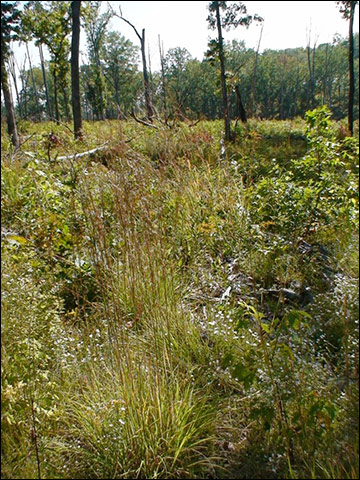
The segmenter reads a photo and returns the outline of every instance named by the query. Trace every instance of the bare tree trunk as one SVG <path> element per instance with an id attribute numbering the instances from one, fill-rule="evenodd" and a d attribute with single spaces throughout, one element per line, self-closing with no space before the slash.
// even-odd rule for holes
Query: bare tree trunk
<path id="1" fill-rule="evenodd" d="M 24 64 L 22 68 L 19 69 L 21 82 L 22 89 L 20 93 L 21 93 L 22 100 L 24 108 L 23 113 L 23 118 L 26 119 L 28 115 L 27 104 L 27 90 L 29 74 L 25 69 L 26 65 L 26 55 L 24 59 Z"/>
<path id="2" fill-rule="evenodd" d="M 99 88 L 99 105 L 97 105 L 97 115 L 99 120 L 104 121 L 105 119 L 104 110 L 105 110 L 103 90 L 102 81 L 102 77 L 101 79 L 102 74 L 100 61 L 98 53 L 97 52 L 95 60 L 96 64 L 96 74 L 98 82 L 98 84 L 101 84 L 101 88 Z"/>
<path id="3" fill-rule="evenodd" d="M 142 29 L 141 44 L 142 61 L 143 67 L 144 91 L 145 89 L 145 100 L 148 120 L 152 123 L 154 114 L 151 101 L 151 92 L 149 79 L 146 61 L 145 42 L 145 29 Z"/>
<path id="4" fill-rule="evenodd" d="M 235 88 L 235 92 L 237 100 L 237 106 L 239 114 L 240 119 L 243 123 L 247 123 L 247 118 L 245 109 L 243 105 L 241 96 L 240 91 L 239 85 L 236 85 Z"/>
<path id="5" fill-rule="evenodd" d="M 113 12 L 117 17 L 121 19 L 125 22 L 132 27 L 140 41 L 141 51 L 143 70 L 143 78 L 144 88 L 145 102 L 148 120 L 151 122 L 153 121 L 154 113 L 151 100 L 151 94 L 150 87 L 149 78 L 146 61 L 145 40 L 145 29 L 142 29 L 142 35 L 140 35 L 135 26 L 128 20 L 123 17 L 120 8 L 120 15 Z"/>
<path id="6" fill-rule="evenodd" d="M 58 102 L 58 82 L 56 73 L 54 70 L 53 74 L 54 86 L 54 91 L 55 109 L 55 113 L 56 123 L 59 124 L 60 124 L 60 118 Z"/>
<path id="7" fill-rule="evenodd" d="M 251 93 L 249 109 L 250 115 L 252 117 L 254 113 L 255 98 L 256 82 L 256 75 L 259 52 L 262 37 L 263 29 L 263 24 L 262 24 L 258 43 L 257 48 L 255 55 L 254 65 L 252 77 L 251 88 Z"/>
<path id="8" fill-rule="evenodd" d="M 51 103 L 50 104 L 49 92 L 47 82 L 45 66 L 45 65 L 42 46 L 39 42 L 39 52 L 43 77 L 44 84 L 45 88 L 46 99 L 47 107 L 48 114 L 50 119 L 52 118 Z"/>
<path id="9" fill-rule="evenodd" d="M 222 32 L 219 2 L 215 2 L 216 16 L 218 35 L 218 52 L 220 64 L 221 85 L 222 89 L 223 105 L 223 109 L 225 132 L 225 140 L 231 140 L 231 123 L 230 119 L 228 98 L 227 91 L 225 71 L 225 58 L 224 53 Z"/>
<path id="10" fill-rule="evenodd" d="M 71 74 L 72 96 L 73 122 L 74 122 L 74 137 L 81 139 L 82 135 L 82 125 L 81 104 L 80 89 L 79 66 L 79 55 L 80 33 L 80 17 L 81 1 L 74 1 L 71 3 L 72 13 L 72 32 L 71 55 Z"/>
<path id="11" fill-rule="evenodd" d="M 324 73 L 322 79 L 322 105 L 327 104 L 327 90 L 328 76 L 329 56 L 329 45 L 327 42 L 325 52 L 325 68 Z"/>
<path id="12" fill-rule="evenodd" d="M 308 93 L 309 103 L 308 107 L 315 108 L 315 57 L 316 43 L 316 39 L 312 51 L 312 59 L 311 56 L 311 49 L 310 45 L 311 39 L 311 28 L 308 35 L 307 52 L 307 59 L 309 75 L 309 82 L 310 90 L 308 87 Z"/>
<path id="13" fill-rule="evenodd" d="M 307 49 L 307 57 L 308 63 L 309 77 L 309 81 L 308 86 L 309 84 L 308 91 L 308 109 L 309 107 L 313 108 L 314 106 L 314 99 L 313 84 L 312 75 L 311 62 L 310 51 L 310 47 L 308 44 Z"/>
<path id="14" fill-rule="evenodd" d="M 69 106 L 69 102 L 68 95 L 66 89 L 66 87 L 62 87 L 61 89 L 62 91 L 64 102 L 65 111 L 65 115 L 66 121 L 69 121 L 70 119 Z"/>
<path id="15" fill-rule="evenodd" d="M 11 138 L 12 144 L 16 147 L 18 147 L 20 143 L 17 131 L 14 110 L 13 103 L 8 81 L 8 77 L 5 65 L 5 55 L 1 55 L 1 81 L 6 111 L 7 120 L 8 132 Z"/>
<path id="16" fill-rule="evenodd" d="M 297 103 L 299 87 L 299 61 L 297 64 L 296 77 L 295 90 L 292 105 L 293 103 L 293 112 L 292 116 L 295 117 L 297 112 Z"/>
<path id="17" fill-rule="evenodd" d="M 41 115 L 39 98 L 37 90 L 34 76 L 32 67 L 31 60 L 28 47 L 28 43 L 26 41 L 26 46 L 27 54 L 29 62 L 30 69 L 32 80 L 34 91 L 37 107 L 38 119 L 41 120 Z"/>
<path id="18" fill-rule="evenodd" d="M 356 3 L 357 2 L 351 1 L 350 4 L 349 32 L 349 86 L 348 109 L 348 127 L 352 137 L 354 133 L 353 124 L 353 116 L 354 94 L 355 90 L 354 67 L 354 46 L 353 29 L 354 15 Z"/>
<path id="19" fill-rule="evenodd" d="M 316 106 L 316 100 L 315 96 L 316 92 L 315 89 L 316 85 L 315 70 L 315 64 L 316 46 L 316 40 L 315 40 L 312 51 L 312 92 L 313 108 L 317 107 Z"/>
<path id="20" fill-rule="evenodd" d="M 161 66 L 161 70 L 162 88 L 163 100 L 164 116 L 166 122 L 168 119 L 167 108 L 166 87 L 165 75 L 164 62 L 163 46 L 161 46 L 160 38 L 160 34 L 158 37 L 159 49 Z"/>
<path id="21" fill-rule="evenodd" d="M 8 59 L 9 69 L 11 76 L 13 80 L 16 96 L 18 109 L 20 118 L 21 118 L 22 114 L 21 115 L 22 111 L 21 104 L 17 83 L 14 55 L 13 51 L 10 51 L 10 54 Z"/>

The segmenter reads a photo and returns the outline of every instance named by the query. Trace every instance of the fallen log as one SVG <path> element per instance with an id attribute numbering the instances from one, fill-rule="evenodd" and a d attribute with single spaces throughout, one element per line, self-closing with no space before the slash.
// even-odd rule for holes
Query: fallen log
<path id="1" fill-rule="evenodd" d="M 60 156 L 56 157 L 56 160 L 61 160 L 59 161 L 74 159 L 80 158 L 97 152 L 98 151 L 102 150 L 107 147 L 108 143 L 107 141 L 106 143 L 99 147 L 84 152 L 72 154 L 73 155 Z M 36 154 L 33 152 L 23 152 L 24 154 L 29 156 L 32 158 L 36 158 Z"/>

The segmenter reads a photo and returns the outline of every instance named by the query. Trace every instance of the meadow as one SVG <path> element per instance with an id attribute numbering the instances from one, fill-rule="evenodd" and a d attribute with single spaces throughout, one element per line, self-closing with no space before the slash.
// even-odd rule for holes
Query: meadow
<path id="1" fill-rule="evenodd" d="M 333 122 L 325 106 L 294 120 L 250 120 L 235 127 L 236 141 L 225 145 L 221 142 L 223 122 L 213 121 L 150 128 L 132 121 L 84 122 L 84 139 L 75 141 L 66 124 L 19 122 L 21 146 L 15 151 L 2 127 L 1 145 L 2 293 L 2 478 L 165 478 L 169 479 L 202 478 L 358 478 L 359 311 L 358 298 L 358 139 L 347 135 L 344 122 Z"/>

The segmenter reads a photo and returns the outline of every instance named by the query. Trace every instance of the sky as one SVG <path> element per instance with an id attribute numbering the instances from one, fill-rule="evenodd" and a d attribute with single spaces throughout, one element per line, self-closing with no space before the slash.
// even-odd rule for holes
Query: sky
<path id="1" fill-rule="evenodd" d="M 141 32 L 142 27 L 146 29 L 146 37 L 150 52 L 154 71 L 159 68 L 159 58 L 158 37 L 159 33 L 163 43 L 165 52 L 170 48 L 181 47 L 187 49 L 192 56 L 201 60 L 207 48 L 207 43 L 210 36 L 215 38 L 216 33 L 208 29 L 206 19 L 208 14 L 207 7 L 209 1 L 111 1 L 112 6 L 117 12 L 121 4 L 122 14 Z M 306 46 L 310 35 L 311 45 L 332 42 L 334 35 L 338 33 L 347 38 L 348 33 L 348 21 L 342 18 L 335 1 L 244 1 L 249 14 L 256 13 L 264 18 L 260 50 L 293 48 Z M 247 48 L 256 48 L 259 41 L 261 25 L 252 24 L 249 28 L 241 27 L 229 32 L 224 32 L 224 40 L 244 40 Z M 112 22 L 112 28 L 117 29 L 134 43 L 139 45 L 139 41 L 131 27 L 116 17 Z M 358 6 L 357 8 L 354 31 L 359 32 Z"/>
<path id="2" fill-rule="evenodd" d="M 166 54 L 167 49 L 178 47 L 186 48 L 194 58 L 202 59 L 210 37 L 215 38 L 216 33 L 208 29 L 206 20 L 208 13 L 207 9 L 208 1 L 113 1 L 109 2 L 117 13 L 120 5 L 124 16 L 140 31 L 145 28 L 147 46 L 150 52 L 152 72 L 160 69 L 158 38 L 159 34 Z M 256 13 L 264 18 L 263 29 L 260 47 L 260 52 L 266 49 L 280 49 L 302 47 L 307 45 L 309 37 L 311 45 L 331 42 L 336 32 L 346 38 L 348 34 L 348 21 L 342 18 L 335 1 L 244 1 L 249 14 Z M 261 25 L 252 24 L 248 29 L 241 27 L 229 32 L 224 32 L 225 40 L 244 40 L 247 48 L 256 48 L 259 41 Z M 111 20 L 110 29 L 118 31 L 136 45 L 139 45 L 139 40 L 131 27 L 117 17 Z M 34 65 L 39 64 L 37 49 L 33 46 L 30 50 L 32 59 Z M 86 41 L 84 32 L 81 32 L 81 50 L 86 59 Z M 359 33 L 359 19 L 357 6 L 354 25 L 354 31 Z M 25 51 L 25 47 L 15 50 L 17 54 Z M 107 2 L 103 1 L 104 8 Z"/>

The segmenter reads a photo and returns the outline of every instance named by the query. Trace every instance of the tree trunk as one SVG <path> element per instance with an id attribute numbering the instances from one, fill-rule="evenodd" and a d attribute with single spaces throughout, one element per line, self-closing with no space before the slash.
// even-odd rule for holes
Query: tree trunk
<path id="1" fill-rule="evenodd" d="M 77 139 L 81 139 L 82 135 L 82 125 L 81 104 L 80 89 L 79 66 L 79 55 L 80 33 L 80 15 L 81 1 L 73 1 L 71 5 L 72 11 L 72 32 L 71 55 L 71 75 L 72 97 L 73 120 L 74 126 L 74 137 Z"/>
<path id="2" fill-rule="evenodd" d="M 55 109 L 55 113 L 56 123 L 59 124 L 60 124 L 60 118 L 58 102 L 58 81 L 57 76 L 55 71 L 53 72 L 54 90 Z"/>
<path id="3" fill-rule="evenodd" d="M 354 47 L 353 30 L 354 14 L 356 2 L 352 1 L 350 4 L 349 32 L 349 86 L 348 109 L 348 127 L 352 137 L 354 133 L 353 126 L 353 115 L 354 93 L 355 89 L 354 68 Z"/>
<path id="4" fill-rule="evenodd" d="M 154 115 L 154 112 L 151 101 L 151 95 L 150 88 L 149 79 L 146 62 L 145 39 L 145 29 L 142 29 L 142 34 L 141 36 L 134 25 L 128 20 L 124 18 L 121 13 L 119 17 L 129 25 L 132 27 L 140 41 L 142 58 L 143 72 L 143 79 L 144 87 L 145 101 L 147 113 L 147 118 L 151 123 Z"/>
<path id="5" fill-rule="evenodd" d="M 30 69 L 31 75 L 34 91 L 37 107 L 38 115 L 39 122 L 41 119 L 41 115 L 39 98 L 37 90 L 34 76 L 32 66 L 31 60 L 28 47 L 28 43 L 26 41 L 26 46 L 27 54 L 29 62 Z"/>
<path id="6" fill-rule="evenodd" d="M 20 76 L 22 88 L 21 92 L 20 92 L 22 100 L 22 103 L 24 107 L 23 114 L 23 119 L 27 119 L 28 115 L 27 100 L 27 90 L 28 86 L 29 72 L 25 71 L 26 58 L 25 57 L 23 69 L 21 70 L 20 71 Z"/>
<path id="7" fill-rule="evenodd" d="M 66 89 L 66 87 L 63 87 L 61 88 L 62 92 L 64 101 L 65 115 L 66 121 L 68 121 L 70 120 L 69 105 L 68 95 Z"/>
<path id="8" fill-rule="evenodd" d="M 220 11 L 219 6 L 219 2 L 215 2 L 218 37 L 219 57 L 220 65 L 221 85 L 222 89 L 223 105 L 223 109 L 225 132 L 225 140 L 231 140 L 231 129 L 229 109 L 227 90 L 226 82 L 225 65 L 225 59 L 223 45 L 223 41 L 221 23 Z"/>
<path id="9" fill-rule="evenodd" d="M 10 54 L 8 59 L 9 69 L 11 76 L 13 80 L 16 96 L 18 109 L 20 118 L 22 117 L 22 111 L 20 98 L 17 83 L 16 73 L 15 66 L 14 55 L 12 51 L 10 51 Z"/>
<path id="10" fill-rule="evenodd" d="M 162 88 L 163 99 L 164 117 L 166 122 L 168 120 L 167 109 L 166 87 L 165 74 L 164 66 L 164 62 L 163 47 L 161 46 L 160 39 L 160 34 L 158 37 L 159 49 L 161 66 L 161 70 Z"/>
<path id="11" fill-rule="evenodd" d="M 105 120 L 104 109 L 105 111 L 104 99 L 104 95 L 102 78 L 102 74 L 100 60 L 100 59 L 97 53 L 96 58 L 96 70 L 97 84 L 99 87 L 98 96 L 99 94 L 99 102 L 95 102 L 97 103 L 97 112 L 98 120 L 104 121 Z"/>
<path id="12" fill-rule="evenodd" d="M 142 61 L 143 67 L 144 91 L 145 89 L 145 101 L 148 119 L 151 123 L 153 118 L 154 114 L 151 102 L 150 86 L 148 73 L 147 68 L 146 60 L 145 43 L 145 29 L 142 29 L 141 44 Z"/>
<path id="13" fill-rule="evenodd" d="M 238 85 L 235 86 L 235 90 L 237 101 L 237 106 L 239 114 L 240 119 L 243 123 L 247 123 L 247 118 L 245 109 L 243 105 L 241 96 L 240 91 L 240 89 Z"/>
<path id="14" fill-rule="evenodd" d="M 10 90 L 8 81 L 8 77 L 5 65 L 5 56 L 1 54 L 1 81 L 6 111 L 7 120 L 8 132 L 11 138 L 12 144 L 17 148 L 20 144 L 16 126 L 16 124 L 13 103 Z"/>
<path id="15" fill-rule="evenodd" d="M 52 118 L 52 114 L 50 101 L 48 88 L 46 74 L 44 58 L 43 53 L 42 45 L 39 43 L 39 52 L 41 63 L 42 72 L 45 90 L 47 107 L 48 114 L 50 119 Z"/>
<path id="16" fill-rule="evenodd" d="M 251 118 L 254 114 L 255 106 L 255 102 L 256 80 L 256 76 L 258 59 L 260 46 L 262 37 L 263 30 L 263 26 L 262 24 L 259 39 L 256 52 L 255 55 L 254 66 L 252 75 L 251 88 L 251 93 L 249 110 Z"/>

